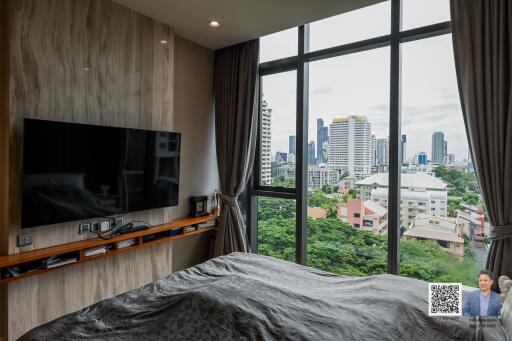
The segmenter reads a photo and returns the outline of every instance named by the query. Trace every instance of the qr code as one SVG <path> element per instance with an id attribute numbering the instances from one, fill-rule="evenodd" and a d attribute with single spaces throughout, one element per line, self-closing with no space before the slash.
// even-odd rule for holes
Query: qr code
<path id="1" fill-rule="evenodd" d="M 429 283 L 429 316 L 462 316 L 462 283 Z"/>

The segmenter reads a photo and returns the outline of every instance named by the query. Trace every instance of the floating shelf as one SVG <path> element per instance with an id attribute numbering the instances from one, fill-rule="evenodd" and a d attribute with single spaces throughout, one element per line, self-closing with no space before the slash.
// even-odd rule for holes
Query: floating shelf
<path id="1" fill-rule="evenodd" d="M 0 284 L 22 279 L 28 277 L 55 270 L 110 256 L 121 253 L 134 251 L 143 248 L 152 246 L 158 243 L 180 239 L 195 235 L 209 234 L 217 232 L 217 228 L 214 226 L 188 232 L 184 232 L 186 227 L 193 226 L 202 223 L 216 220 L 216 216 L 211 215 L 201 217 L 177 219 L 169 223 L 151 227 L 146 230 L 136 232 L 122 235 L 111 239 L 106 240 L 98 238 L 90 239 L 52 247 L 29 251 L 7 256 L 0 256 Z M 71 255 L 76 255 L 76 261 L 72 263 L 62 265 L 52 268 L 42 268 L 45 261 L 54 256 Z M 111 246 L 117 242 L 135 239 L 135 244 L 127 247 L 116 249 L 110 249 L 103 253 L 87 256 L 84 251 L 103 246 Z M 7 268 L 28 266 L 32 263 L 35 268 L 15 276 L 7 277 Z M 175 235 L 165 235 L 165 233 L 177 229 L 181 230 Z M 145 236 L 156 237 L 153 239 L 145 241 Z M 39 263 L 41 267 L 37 267 Z"/>

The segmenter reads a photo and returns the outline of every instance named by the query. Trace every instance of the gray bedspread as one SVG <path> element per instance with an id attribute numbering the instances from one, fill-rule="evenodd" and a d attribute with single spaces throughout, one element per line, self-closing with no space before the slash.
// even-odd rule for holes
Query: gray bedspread
<path id="1" fill-rule="evenodd" d="M 365 277 L 352 277 L 340 276 L 268 257 L 251 254 L 234 253 L 227 256 L 219 257 L 132 291 L 98 303 L 78 312 L 70 314 L 34 329 L 23 336 L 20 340 L 379 340 L 506 340 L 500 327 L 480 329 L 470 326 L 467 318 L 443 319 L 427 316 L 427 282 L 390 275 L 380 275 Z"/>

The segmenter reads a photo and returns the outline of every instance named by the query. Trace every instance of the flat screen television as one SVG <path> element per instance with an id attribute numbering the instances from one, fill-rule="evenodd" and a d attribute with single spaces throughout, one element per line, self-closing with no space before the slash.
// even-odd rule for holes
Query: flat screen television
<path id="1" fill-rule="evenodd" d="M 130 212 L 173 206 L 178 204 L 181 135 L 177 133 L 101 126 L 30 119 L 24 119 L 22 228 L 95 218 L 109 217 Z"/>

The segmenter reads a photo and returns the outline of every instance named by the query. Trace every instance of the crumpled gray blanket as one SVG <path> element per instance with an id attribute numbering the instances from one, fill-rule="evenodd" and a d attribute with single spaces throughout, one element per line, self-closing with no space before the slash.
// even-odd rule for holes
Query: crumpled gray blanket
<path id="1" fill-rule="evenodd" d="M 146 286 L 98 303 L 82 310 L 62 317 L 32 330 L 23 336 L 21 340 L 287 340 L 393 340 L 507 340 L 501 328 L 476 328 L 471 326 L 467 318 L 444 319 L 428 316 L 428 284 L 423 281 L 391 275 L 379 275 L 364 277 L 341 276 L 260 255 L 233 253 L 203 263 Z"/>

